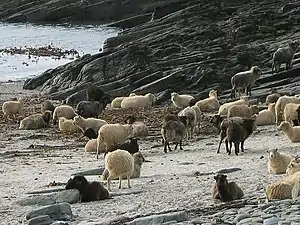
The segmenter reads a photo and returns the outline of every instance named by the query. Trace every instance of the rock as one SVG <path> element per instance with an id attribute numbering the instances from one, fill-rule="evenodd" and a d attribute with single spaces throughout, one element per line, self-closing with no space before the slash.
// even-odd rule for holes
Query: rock
<path id="1" fill-rule="evenodd" d="M 249 218 L 250 216 L 250 214 L 246 213 L 242 214 L 239 214 L 234 218 L 233 223 L 235 223 L 235 224 L 246 218 Z"/>
<path id="2" fill-rule="evenodd" d="M 33 218 L 28 221 L 28 225 L 49 225 L 53 223 L 53 219 L 52 221 L 51 218 L 47 215 L 41 215 L 43 216 L 38 216 Z"/>
<path id="3" fill-rule="evenodd" d="M 66 100 L 66 104 L 71 106 L 75 106 L 81 101 L 85 101 L 86 99 L 86 91 L 84 90 L 80 90 L 82 91 L 75 92 L 75 93 L 70 95 Z"/>
<path id="4" fill-rule="evenodd" d="M 56 221 L 51 224 L 52 225 L 70 225 L 70 223 L 62 221 Z"/>
<path id="5" fill-rule="evenodd" d="M 266 219 L 263 221 L 263 225 L 277 225 L 280 220 L 280 218 L 278 217 L 273 217 Z"/>
<path id="6" fill-rule="evenodd" d="M 56 204 L 42 207 L 38 209 L 31 211 L 26 214 L 26 218 L 27 220 L 43 215 L 48 215 L 51 219 L 56 220 L 70 220 L 73 216 L 71 209 L 70 204 L 66 203 L 58 203 L 60 204 Z"/>

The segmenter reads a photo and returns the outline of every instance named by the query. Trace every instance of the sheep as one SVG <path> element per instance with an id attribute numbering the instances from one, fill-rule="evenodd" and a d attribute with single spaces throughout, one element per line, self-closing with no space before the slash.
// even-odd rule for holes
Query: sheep
<path id="1" fill-rule="evenodd" d="M 31 115 L 27 117 L 20 121 L 20 124 L 19 129 L 28 130 L 38 129 L 45 128 L 50 126 L 51 115 L 51 111 L 47 110 L 41 114 L 37 114 Z"/>
<path id="2" fill-rule="evenodd" d="M 223 202 L 227 202 L 235 200 L 240 199 L 244 196 L 244 194 L 241 188 L 234 182 L 228 182 L 227 179 L 227 175 L 221 174 L 217 174 L 214 178 L 216 182 L 214 187 L 213 190 L 213 199 L 219 199 Z"/>
<path id="3" fill-rule="evenodd" d="M 260 111 L 256 118 L 256 122 L 255 120 L 257 126 L 264 125 L 275 124 L 275 103 L 271 103 L 268 105 L 268 109 L 267 109 Z"/>
<path id="4" fill-rule="evenodd" d="M 282 115 L 284 111 L 285 106 L 289 103 L 293 103 L 300 104 L 300 97 L 290 96 L 286 96 L 280 96 L 275 105 L 275 111 L 276 121 L 276 125 L 279 125 L 282 120 Z"/>
<path id="5" fill-rule="evenodd" d="M 15 119 L 16 114 L 22 115 L 23 113 L 23 107 L 25 100 L 24 98 L 18 98 L 18 100 L 16 101 L 7 101 L 3 103 L 2 107 L 2 111 L 4 114 L 4 118 L 6 119 L 10 119 L 9 116 L 13 115 Z"/>
<path id="6" fill-rule="evenodd" d="M 174 142 L 176 143 L 174 151 L 175 150 L 176 150 L 179 142 L 180 148 L 180 150 L 184 150 L 182 148 L 182 141 L 183 139 L 186 135 L 186 128 L 184 124 L 182 122 L 178 121 L 171 120 L 166 123 L 166 124 L 162 126 L 161 133 L 163 138 L 164 144 L 164 152 L 167 153 L 167 145 L 170 152 L 171 151 L 172 151 L 169 145 L 169 142 Z"/>
<path id="7" fill-rule="evenodd" d="M 259 108 L 255 105 L 248 107 L 250 106 L 244 105 L 232 105 L 228 110 L 227 118 L 233 117 L 237 117 L 236 116 L 243 118 L 251 118 L 252 115 L 260 113 L 259 112 Z"/>
<path id="8" fill-rule="evenodd" d="M 117 97 L 113 99 L 111 103 L 111 108 L 121 108 L 121 102 L 127 97 Z"/>
<path id="9" fill-rule="evenodd" d="M 101 89 L 101 88 L 94 85 L 90 85 L 86 90 L 87 101 L 100 101 L 105 95 L 105 94 Z"/>
<path id="10" fill-rule="evenodd" d="M 190 107 L 195 110 L 196 114 L 197 125 L 196 123 L 197 126 L 198 132 L 199 133 L 200 131 L 200 126 L 202 117 L 202 113 L 198 106 L 195 105 Z"/>
<path id="11" fill-rule="evenodd" d="M 278 149 L 274 149 L 269 152 L 268 168 L 268 172 L 270 173 L 277 174 L 285 173 L 290 162 L 291 162 L 292 158 L 292 156 L 283 152 L 278 152 Z"/>
<path id="12" fill-rule="evenodd" d="M 132 93 L 128 95 L 130 96 L 128 97 L 136 96 L 138 96 L 134 93 Z"/>
<path id="13" fill-rule="evenodd" d="M 235 98 L 235 93 L 237 89 L 239 92 L 239 96 L 241 96 L 240 89 L 244 89 L 245 91 L 245 95 L 247 95 L 251 96 L 251 90 L 253 86 L 256 81 L 260 77 L 262 73 L 261 69 L 257 66 L 252 66 L 250 70 L 246 71 L 240 72 L 234 75 L 231 79 L 232 88 L 231 91 L 231 98 Z"/>
<path id="14" fill-rule="evenodd" d="M 49 100 L 45 100 L 41 105 L 41 111 L 42 113 L 46 111 L 47 110 L 51 111 L 52 115 L 53 114 L 55 107 L 51 101 Z"/>
<path id="15" fill-rule="evenodd" d="M 221 129 L 220 126 L 222 122 L 226 117 L 227 119 L 227 115 L 225 116 L 221 116 L 217 114 L 216 115 L 212 115 L 214 116 L 209 120 L 210 123 L 218 129 L 218 133 L 220 133 Z"/>
<path id="16" fill-rule="evenodd" d="M 118 150 L 111 152 L 108 153 L 105 158 L 105 169 L 108 170 L 109 175 L 107 178 L 107 188 L 110 192 L 111 190 L 111 179 L 118 177 L 119 179 L 119 187 L 117 188 L 121 189 L 121 185 L 122 177 L 125 176 L 127 177 L 128 187 L 129 188 L 131 188 L 130 181 L 130 177 L 132 174 L 134 170 L 134 159 L 131 154 L 127 151 L 118 149 Z"/>
<path id="17" fill-rule="evenodd" d="M 225 103 L 219 107 L 219 109 L 218 114 L 222 116 L 222 115 L 226 115 L 228 114 L 228 110 L 231 106 L 236 105 L 249 105 L 248 96 L 241 96 L 240 99 L 232 102 Z"/>
<path id="18" fill-rule="evenodd" d="M 276 103 L 279 98 L 280 96 L 281 98 L 281 94 L 278 93 L 276 89 L 271 91 L 273 92 L 267 96 L 266 99 L 266 105 L 269 105 L 271 103 Z"/>
<path id="19" fill-rule="evenodd" d="M 196 111 L 192 108 L 190 106 L 186 107 L 186 108 L 179 112 L 178 116 L 185 116 L 187 119 L 187 127 L 186 125 L 187 131 L 187 139 L 191 139 L 193 136 L 194 129 L 197 124 L 197 118 Z"/>
<path id="20" fill-rule="evenodd" d="M 89 118 L 93 117 L 94 118 L 98 118 L 98 117 L 102 112 L 105 107 L 104 108 L 104 104 L 97 101 L 82 101 L 77 104 L 76 109 L 77 114 L 85 118 Z"/>
<path id="21" fill-rule="evenodd" d="M 140 121 L 136 121 L 136 118 L 133 116 L 128 116 L 125 120 L 124 122 L 127 124 L 131 124 L 133 128 L 133 136 L 138 138 L 139 137 L 145 137 L 149 134 L 149 130 L 147 126 L 142 122 Z"/>
<path id="22" fill-rule="evenodd" d="M 107 148 L 105 152 L 104 157 L 105 157 L 108 152 L 111 152 L 117 150 L 117 149 L 124 150 L 128 151 L 131 155 L 132 154 L 139 152 L 139 146 L 136 138 L 130 138 L 130 140 L 129 142 L 127 141 L 121 144 L 112 145 Z"/>
<path id="23" fill-rule="evenodd" d="M 110 198 L 109 193 L 103 186 L 100 182 L 92 181 L 94 182 L 88 182 L 86 178 L 83 176 L 74 176 L 74 178 L 70 178 L 67 183 L 65 189 L 76 189 L 78 190 L 80 194 L 80 198 L 79 202 L 86 202 L 102 200 Z"/>
<path id="24" fill-rule="evenodd" d="M 76 115 L 75 111 L 74 110 L 71 106 L 67 105 L 59 105 L 61 106 L 57 106 L 54 110 L 53 115 L 53 124 L 56 124 L 58 119 L 61 117 L 64 117 L 66 119 L 73 119 Z"/>
<path id="25" fill-rule="evenodd" d="M 300 126 L 296 126 L 292 127 L 291 124 L 285 121 L 283 121 L 277 128 L 278 131 L 282 131 L 286 134 L 284 135 L 289 138 L 291 142 L 299 142 L 300 140 Z"/>
<path id="26" fill-rule="evenodd" d="M 106 124 L 108 124 L 105 120 L 93 118 L 89 118 L 85 119 L 82 117 L 78 115 L 79 116 L 75 116 L 73 120 L 75 125 L 79 127 L 82 131 L 83 132 L 89 128 L 91 128 L 96 132 L 98 132 L 101 127 Z"/>
<path id="27" fill-rule="evenodd" d="M 92 153 L 96 153 L 97 151 L 97 139 L 92 139 L 90 140 L 86 143 L 86 144 L 84 148 L 85 152 Z M 104 143 L 100 143 L 99 149 L 99 153 L 105 153 L 106 151 L 106 145 Z"/>
<path id="28" fill-rule="evenodd" d="M 67 119 L 64 117 L 59 117 L 59 129 L 62 133 L 67 134 L 71 134 L 75 133 L 80 132 L 80 128 L 74 124 L 73 120 L 69 119 Z"/>
<path id="29" fill-rule="evenodd" d="M 298 116 L 298 111 L 297 111 L 300 106 L 300 104 L 292 103 L 287 103 L 285 107 L 283 113 L 284 120 L 291 123 L 293 122 L 295 127 L 299 125 Z"/>
<path id="30" fill-rule="evenodd" d="M 184 108 L 188 106 L 189 106 L 189 102 L 194 99 L 194 97 L 190 95 L 179 95 L 178 93 L 174 92 L 172 92 L 171 95 L 171 100 L 175 106 L 176 107 L 180 108 Z"/>
<path id="31" fill-rule="evenodd" d="M 294 156 L 287 167 L 286 172 L 287 175 L 291 175 L 299 171 L 300 171 L 300 157 L 298 156 L 295 157 Z"/>
<path id="32" fill-rule="evenodd" d="M 294 57 L 294 55 L 297 51 L 299 46 L 299 43 L 297 42 L 290 42 L 287 47 L 280 47 L 274 52 L 273 56 L 272 69 L 272 74 L 275 68 L 275 72 L 279 72 L 281 64 L 285 63 L 286 65 L 285 69 L 287 70 L 291 68 L 292 66 L 292 61 Z"/>
<path id="33" fill-rule="evenodd" d="M 102 142 L 103 143 L 105 144 L 108 150 L 110 146 L 125 142 L 125 140 L 131 138 L 133 135 L 133 129 L 132 125 L 124 124 L 126 125 L 118 124 L 105 124 L 99 129 L 97 141 L 97 160 L 99 153 L 98 148 Z"/>
<path id="34" fill-rule="evenodd" d="M 98 135 L 98 130 L 96 133 L 92 128 L 88 128 L 83 132 L 84 133 L 82 134 L 90 139 L 97 139 Z"/>
<path id="35" fill-rule="evenodd" d="M 141 152 L 137 152 L 133 154 L 134 162 L 134 168 L 133 172 L 130 176 L 130 178 L 136 178 L 140 177 L 141 171 L 141 167 L 143 163 L 144 161 L 145 163 L 145 158 L 143 156 Z M 108 170 L 105 169 L 102 174 L 101 178 L 104 180 L 107 180 L 107 178 L 109 175 L 109 174 Z M 122 179 L 126 179 L 127 178 L 123 176 Z M 116 179 L 118 178 L 113 178 Z"/>
<path id="36" fill-rule="evenodd" d="M 216 110 L 218 110 L 220 106 L 219 102 L 217 98 L 217 91 L 215 90 L 211 90 L 209 93 L 209 97 L 205 99 L 199 101 L 195 103 L 195 107 L 196 105 L 201 111 L 206 112 L 210 112 Z"/>
<path id="37" fill-rule="evenodd" d="M 121 102 L 121 108 L 134 108 L 143 107 L 143 108 L 152 106 L 153 105 L 155 101 L 155 97 L 153 94 L 149 93 L 144 96 L 136 95 L 137 96 L 127 97 Z"/>

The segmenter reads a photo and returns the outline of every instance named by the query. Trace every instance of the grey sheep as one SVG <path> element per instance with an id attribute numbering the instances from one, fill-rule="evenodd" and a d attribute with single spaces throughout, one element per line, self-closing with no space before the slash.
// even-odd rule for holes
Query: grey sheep
<path id="1" fill-rule="evenodd" d="M 55 107 L 51 101 L 49 100 L 45 100 L 41 105 L 41 111 L 42 113 L 46 111 L 47 110 L 51 111 L 52 115 L 53 114 Z"/>
<path id="2" fill-rule="evenodd" d="M 104 108 L 104 104 L 97 101 L 82 101 L 77 104 L 76 109 L 77 114 L 83 117 L 84 118 L 98 118 L 98 117 L 102 112 Z"/>
<path id="3" fill-rule="evenodd" d="M 184 124 L 182 122 L 178 121 L 171 120 L 166 123 L 166 124 L 162 126 L 161 133 L 163 138 L 164 144 L 164 152 L 167 153 L 167 145 L 170 152 L 171 151 L 172 151 L 169 145 L 169 142 L 174 142 L 176 143 L 174 151 L 175 150 L 176 150 L 179 143 L 181 151 L 182 149 L 182 141 L 186 135 L 186 128 Z"/>

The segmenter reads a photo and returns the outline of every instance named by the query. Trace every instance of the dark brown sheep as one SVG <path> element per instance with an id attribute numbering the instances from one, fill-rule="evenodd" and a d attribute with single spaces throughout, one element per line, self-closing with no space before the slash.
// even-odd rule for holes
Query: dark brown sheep
<path id="1" fill-rule="evenodd" d="M 124 143 L 111 146 L 108 147 L 106 152 L 104 154 L 104 158 L 108 152 L 110 152 L 114 151 L 118 149 L 123 150 L 125 150 L 132 154 L 137 153 L 135 152 L 139 152 L 139 146 L 137 142 L 138 139 L 136 138 L 130 138 L 130 139 L 129 143 L 128 141 Z"/>
<path id="2" fill-rule="evenodd" d="M 222 122 L 226 117 L 227 119 L 227 115 L 225 116 L 221 116 L 217 114 L 215 115 L 211 118 L 209 122 L 217 128 L 219 133 L 220 133 L 221 129 L 220 126 Z"/>
<path id="3" fill-rule="evenodd" d="M 98 131 L 97 133 L 91 128 L 89 128 L 85 130 L 83 134 L 85 136 L 89 138 L 90 139 L 96 139 L 98 136 Z"/>
<path id="4" fill-rule="evenodd" d="M 41 111 L 42 113 L 46 111 L 47 110 L 51 111 L 52 115 L 53 114 L 55 107 L 51 101 L 49 100 L 45 100 L 41 105 Z"/>

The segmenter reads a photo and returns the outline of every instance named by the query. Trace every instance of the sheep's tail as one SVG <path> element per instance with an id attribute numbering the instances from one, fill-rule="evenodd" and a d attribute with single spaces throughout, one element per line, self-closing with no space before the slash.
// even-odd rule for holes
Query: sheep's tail
<path id="1" fill-rule="evenodd" d="M 293 200 L 297 198 L 299 194 L 300 187 L 300 183 L 298 182 L 300 182 L 300 178 L 298 177 L 296 180 L 296 181 L 292 189 L 291 194 Z"/>

